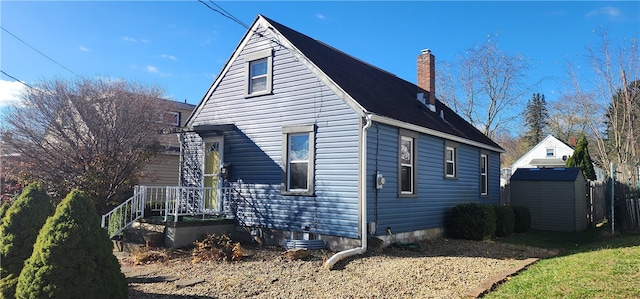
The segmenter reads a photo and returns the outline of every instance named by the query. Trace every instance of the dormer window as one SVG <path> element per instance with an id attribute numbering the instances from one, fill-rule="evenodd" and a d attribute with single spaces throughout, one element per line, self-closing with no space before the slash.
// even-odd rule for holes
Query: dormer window
<path id="1" fill-rule="evenodd" d="M 248 97 L 268 94 L 272 94 L 272 49 L 253 53 L 246 56 L 246 68 L 245 68 L 247 77 L 245 87 L 245 96 Z"/>

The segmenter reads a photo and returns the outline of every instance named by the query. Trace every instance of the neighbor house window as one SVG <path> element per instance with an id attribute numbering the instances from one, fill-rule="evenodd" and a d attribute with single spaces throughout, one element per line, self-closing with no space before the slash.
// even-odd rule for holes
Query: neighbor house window
<path id="1" fill-rule="evenodd" d="M 418 135 L 417 133 L 404 130 L 400 130 L 399 147 L 398 169 L 399 175 L 399 196 L 412 196 L 416 195 L 416 166 L 417 148 L 416 143 Z"/>
<path id="2" fill-rule="evenodd" d="M 313 124 L 308 126 L 296 126 L 283 128 L 283 162 L 284 170 L 282 186 L 282 190 L 283 194 L 296 195 L 313 195 L 314 191 L 314 175 L 315 129 Z"/>
<path id="3" fill-rule="evenodd" d="M 248 96 L 254 96 L 272 93 L 272 49 L 261 51 L 246 56 L 246 71 L 247 77 L 245 95 Z"/>
<path id="4" fill-rule="evenodd" d="M 480 192 L 482 196 L 488 195 L 488 156 L 485 154 L 481 154 L 480 157 Z"/>
<path id="5" fill-rule="evenodd" d="M 546 151 L 546 156 L 549 157 L 554 157 L 554 149 L 552 148 L 547 148 Z"/>
<path id="6" fill-rule="evenodd" d="M 180 120 L 181 116 L 180 112 L 166 111 L 168 112 L 164 112 L 164 113 L 161 120 L 160 121 L 161 123 L 173 126 L 180 126 Z"/>
<path id="7" fill-rule="evenodd" d="M 445 174 L 445 178 L 451 179 L 457 177 L 457 148 L 454 143 L 446 142 L 445 145 L 445 159 L 444 164 Z"/>

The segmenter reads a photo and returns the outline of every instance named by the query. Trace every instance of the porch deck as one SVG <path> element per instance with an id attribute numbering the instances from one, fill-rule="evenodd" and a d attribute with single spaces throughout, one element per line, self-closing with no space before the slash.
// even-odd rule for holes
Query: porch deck
<path id="1" fill-rule="evenodd" d="M 229 196 L 230 188 L 224 188 L 186 187 L 166 186 L 135 186 L 134 195 L 108 213 L 102 216 L 102 227 L 107 230 L 111 238 L 121 236 L 125 230 L 137 221 L 159 223 L 176 227 L 178 223 L 186 223 L 207 222 L 226 219 L 223 209 L 224 198 Z"/>

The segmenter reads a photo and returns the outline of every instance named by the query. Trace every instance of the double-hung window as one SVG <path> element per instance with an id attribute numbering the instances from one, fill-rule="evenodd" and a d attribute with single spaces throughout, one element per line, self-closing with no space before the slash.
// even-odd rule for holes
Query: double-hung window
<path id="1" fill-rule="evenodd" d="M 283 173 L 282 190 L 283 194 L 294 195 L 314 195 L 314 171 L 315 167 L 314 163 L 315 141 L 315 125 L 297 126 L 283 128 L 283 167 L 285 168 Z"/>
<path id="2" fill-rule="evenodd" d="M 457 147 L 452 143 L 447 142 L 445 145 L 445 149 L 444 173 L 446 179 L 453 179 L 457 178 Z"/>
<path id="3" fill-rule="evenodd" d="M 398 171 L 398 189 L 399 196 L 414 196 L 417 194 L 416 189 L 416 184 L 417 180 L 416 177 L 417 145 L 416 145 L 418 133 L 402 130 L 400 132 L 399 144 Z"/>
<path id="4" fill-rule="evenodd" d="M 481 154 L 480 157 L 480 195 L 484 196 L 488 195 L 488 184 L 489 186 L 488 179 L 488 155 L 486 154 Z"/>
<path id="5" fill-rule="evenodd" d="M 247 55 L 246 59 L 247 63 L 245 68 L 247 76 L 245 88 L 245 96 L 247 97 L 268 94 L 272 93 L 272 49 L 261 51 Z"/>

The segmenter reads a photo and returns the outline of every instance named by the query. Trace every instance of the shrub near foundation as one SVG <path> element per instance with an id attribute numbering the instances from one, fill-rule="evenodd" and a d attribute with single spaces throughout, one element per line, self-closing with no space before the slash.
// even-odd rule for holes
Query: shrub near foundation
<path id="1" fill-rule="evenodd" d="M 495 237 L 505 237 L 510 235 L 513 233 L 515 224 L 515 218 L 513 210 L 511 206 L 503 206 L 498 205 L 495 206 L 496 220 L 496 224 Z"/>
<path id="2" fill-rule="evenodd" d="M 526 232 L 530 229 L 531 221 L 531 215 L 529 210 L 527 207 L 517 206 L 512 206 L 514 214 L 514 221 L 515 219 L 514 228 L 514 232 L 518 233 L 522 233 Z"/>
<path id="3" fill-rule="evenodd" d="M 0 222 L 0 298 L 14 298 L 18 278 L 23 268 L 24 263 L 32 254 L 37 235 L 48 217 L 54 213 L 54 208 L 49 197 L 44 189 L 39 184 L 30 184 L 11 205 L 5 204 L 6 210 Z"/>
<path id="4" fill-rule="evenodd" d="M 477 203 L 469 203 L 467 204 L 460 204 L 455 206 L 452 211 L 452 224 L 451 229 L 453 234 L 458 238 L 472 240 L 482 240 L 487 239 L 495 232 L 496 226 L 496 218 L 494 206 L 475 204 Z"/>
<path id="5" fill-rule="evenodd" d="M 93 204 L 85 197 L 83 192 L 74 190 L 60 203 L 54 215 L 48 219 L 38 235 L 33 253 L 26 263 L 19 277 L 16 294 L 16 298 L 127 298 L 128 294 L 127 282 L 113 253 L 113 246 L 105 230 L 100 227 L 100 219 Z"/>

